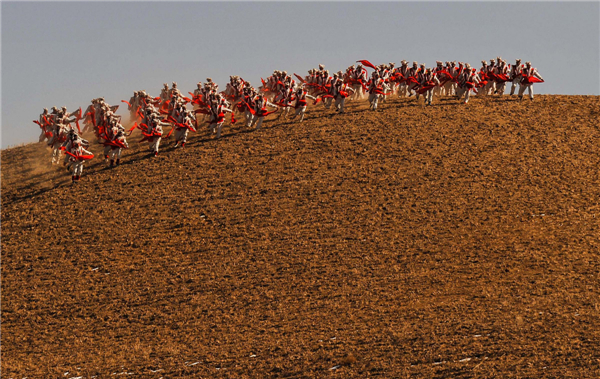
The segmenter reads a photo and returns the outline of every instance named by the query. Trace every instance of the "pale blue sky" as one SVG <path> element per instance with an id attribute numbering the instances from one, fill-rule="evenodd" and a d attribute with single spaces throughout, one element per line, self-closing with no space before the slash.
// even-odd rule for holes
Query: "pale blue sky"
<path id="1" fill-rule="evenodd" d="M 600 3 L 500 2 L 327 2 L 296 3 L 292 2 L 231 2 L 227 3 L 165 2 L 1 2 L 2 72 L 2 148 L 19 143 L 38 140 L 39 127 L 30 121 L 38 117 L 44 107 L 66 106 L 70 109 L 87 106 L 92 98 L 103 96 L 111 104 L 120 104 L 121 99 L 128 100 L 134 90 L 144 89 L 156 96 L 164 82 L 176 81 L 184 92 L 193 91 L 196 83 L 210 76 L 223 88 L 230 75 L 239 75 L 257 85 L 276 68 L 301 74 L 323 62 L 330 71 L 344 69 L 359 59 L 367 59 L 375 64 L 417 60 L 433 67 L 436 60 L 461 60 L 479 67 L 482 59 L 488 60 L 499 55 L 511 63 L 517 58 L 531 61 L 547 82 L 535 87 L 536 93 L 600 95 Z"/>

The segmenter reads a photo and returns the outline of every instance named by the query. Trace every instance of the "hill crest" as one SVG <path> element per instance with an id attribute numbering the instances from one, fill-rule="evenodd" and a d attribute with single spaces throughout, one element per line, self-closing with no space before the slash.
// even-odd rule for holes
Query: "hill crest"
<path id="1" fill-rule="evenodd" d="M 594 376 L 597 372 L 599 265 L 597 257 L 600 199 L 598 130 L 599 96 L 539 96 L 533 102 L 474 98 L 467 106 L 443 99 L 434 107 L 417 106 L 413 101 L 393 99 L 376 112 L 369 112 L 367 103 L 349 103 L 347 115 L 329 114 L 321 109 L 310 109 L 302 125 L 269 119 L 260 131 L 247 130 L 242 124 L 226 128 L 220 141 L 204 130 L 190 136 L 186 150 L 171 150 L 166 142 L 158 158 L 150 158 L 148 148 L 131 137 L 121 166 L 110 170 L 97 160 L 86 166 L 80 183 L 71 186 L 69 174 L 62 167 L 51 167 L 49 155 L 34 144 L 2 151 L 2 354 L 4 376 L 108 375 L 125 371 L 140 376 L 324 377 L 336 373 L 345 377 L 452 376 Z"/>

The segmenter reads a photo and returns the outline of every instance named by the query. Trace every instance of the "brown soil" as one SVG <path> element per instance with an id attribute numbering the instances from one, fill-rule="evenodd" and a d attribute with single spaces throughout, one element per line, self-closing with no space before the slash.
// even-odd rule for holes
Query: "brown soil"
<path id="1" fill-rule="evenodd" d="M 337 115 L 313 107 L 302 125 L 270 120 L 259 133 L 237 124 L 218 141 L 205 130 L 192 135 L 186 150 L 174 150 L 165 143 L 158 159 L 148 157 L 148 145 L 131 138 L 121 166 L 110 170 L 98 159 L 88 163 L 80 183 L 72 186 L 65 168 L 50 165 L 50 155 L 40 143 L 2 151 L 2 345 L 2 378 L 93 377 L 193 377 L 261 378 L 370 377 L 600 377 L 600 143 L 600 98 L 596 96 L 537 96 L 534 102 L 475 98 L 468 106 L 444 98 L 432 108 L 414 104 L 414 100 L 392 100 L 375 113 L 368 110 L 366 102 L 351 104 L 346 115 Z"/>

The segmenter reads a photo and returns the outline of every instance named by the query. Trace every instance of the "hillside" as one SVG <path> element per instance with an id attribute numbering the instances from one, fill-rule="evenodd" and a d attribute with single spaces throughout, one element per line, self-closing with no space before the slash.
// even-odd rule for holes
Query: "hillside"
<path id="1" fill-rule="evenodd" d="M 2 378 L 109 377 L 128 374 L 132 377 L 316 378 L 417 377 L 600 377 L 600 129 L 600 98 L 596 96 L 536 96 L 535 102 L 475 98 L 466 106 L 445 98 L 432 107 L 417 106 L 413 100 L 393 99 L 376 112 L 369 111 L 367 103 L 350 103 L 346 115 L 310 108 L 302 125 L 269 119 L 258 133 L 239 124 L 224 129 L 224 138 L 217 140 L 203 128 L 191 136 L 185 150 L 175 150 L 163 143 L 159 158 L 148 157 L 148 145 L 131 136 L 120 167 L 109 169 L 98 158 L 87 164 L 80 182 L 73 186 L 64 167 L 50 166 L 50 153 L 39 143 L 1 151 L 2 287 Z"/>

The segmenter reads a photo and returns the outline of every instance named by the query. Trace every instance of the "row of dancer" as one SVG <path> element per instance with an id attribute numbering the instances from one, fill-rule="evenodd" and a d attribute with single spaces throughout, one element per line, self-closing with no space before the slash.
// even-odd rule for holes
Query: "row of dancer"
<path id="1" fill-rule="evenodd" d="M 79 146 L 88 147 L 78 143 L 72 143 L 84 133 L 92 130 L 98 142 L 104 146 L 103 159 L 112 166 L 119 165 L 122 150 L 128 148 L 126 137 L 131 135 L 134 129 L 140 129 L 143 137 L 140 142 L 149 142 L 152 154 L 157 157 L 161 139 L 175 135 L 175 147 L 185 147 L 189 131 L 195 132 L 201 123 L 206 122 L 210 130 L 220 139 L 227 112 L 231 115 L 231 124 L 235 123 L 235 113 L 242 114 L 248 127 L 261 128 L 264 118 L 272 113 L 281 111 L 280 117 L 304 119 L 309 99 L 316 105 L 321 101 L 325 108 L 333 108 L 343 114 L 346 99 L 362 99 L 367 95 L 371 109 L 377 110 L 378 104 L 394 94 L 403 97 L 424 97 L 426 105 L 432 105 L 433 96 L 455 96 L 467 103 L 472 92 L 476 92 L 479 96 L 501 95 L 505 93 L 507 82 L 511 83 L 511 96 L 519 84 L 518 96 L 522 99 L 525 91 L 529 89 L 529 97 L 533 99 L 533 83 L 544 81 L 529 61 L 522 65 L 519 60 L 511 66 L 499 57 L 489 63 L 483 61 L 479 71 L 464 62 L 436 62 L 436 67 L 428 68 L 415 62 L 409 67 L 408 62 L 403 60 L 398 68 L 393 62 L 376 66 L 365 60 L 359 61 L 345 70 L 330 75 L 323 65 L 310 70 L 304 78 L 294 73 L 295 79 L 285 71 L 275 70 L 257 89 L 239 76 L 231 76 L 224 91 L 220 92 L 217 84 L 209 77 L 205 83 L 199 82 L 195 91 L 188 97 L 183 95 L 174 81 L 171 87 L 165 83 L 158 97 L 153 97 L 143 90 L 135 92 L 127 103 L 133 128 L 126 131 L 121 122 L 121 116 L 116 114 L 119 105 L 110 106 L 103 98 L 93 99 L 85 111 L 68 112 L 66 108 L 53 107 L 50 113 L 47 108 L 35 122 L 41 127 L 40 141 L 47 140 L 52 150 L 52 163 L 58 163 L 61 149 L 68 155 L 66 162 L 75 162 Z M 171 130 L 163 137 L 163 129 L 170 126 Z M 66 163 L 67 167 L 81 167 Z M 83 131 L 78 123 L 83 120 Z M 82 153 L 87 159 L 92 154 Z M 369 76 L 367 68 L 373 69 Z"/>
<path id="2" fill-rule="evenodd" d="M 413 62 L 411 68 L 404 59 L 396 69 L 394 63 L 385 64 L 376 66 L 365 60 L 361 61 L 359 65 L 353 65 L 347 68 L 345 75 L 345 81 L 355 89 L 358 98 L 362 98 L 367 91 L 370 82 L 381 81 L 385 95 L 379 97 L 386 97 L 387 93 L 396 94 L 400 97 L 407 97 L 425 95 L 425 103 L 430 105 L 434 96 L 456 96 L 468 102 L 468 95 L 472 92 L 477 92 L 479 96 L 484 96 L 496 94 L 501 96 L 505 93 L 506 83 L 511 82 L 511 96 L 515 93 L 516 86 L 520 85 L 518 95 L 521 100 L 525 91 L 529 91 L 529 96 L 533 101 L 533 84 L 544 80 L 530 62 L 522 64 L 519 58 L 512 66 L 499 57 L 489 62 L 482 61 L 483 66 L 478 72 L 467 63 L 446 61 L 445 65 L 438 60 L 435 68 L 427 68 L 424 63 Z M 367 72 L 365 66 L 373 69 L 370 79 L 367 79 Z M 318 71 L 313 69 L 312 73 L 318 77 Z"/>

